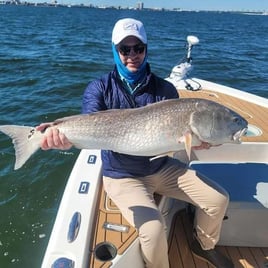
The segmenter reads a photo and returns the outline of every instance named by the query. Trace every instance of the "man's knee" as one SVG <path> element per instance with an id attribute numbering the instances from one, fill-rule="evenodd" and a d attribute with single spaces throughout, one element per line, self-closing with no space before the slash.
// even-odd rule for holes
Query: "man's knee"
<path id="1" fill-rule="evenodd" d="M 157 247 L 158 246 L 164 243 L 165 245 L 166 241 L 166 236 L 165 227 L 163 223 L 159 220 L 154 220 L 145 223 L 140 227 L 139 232 L 139 236 L 143 245 L 146 246 L 152 247 L 153 245 Z"/>

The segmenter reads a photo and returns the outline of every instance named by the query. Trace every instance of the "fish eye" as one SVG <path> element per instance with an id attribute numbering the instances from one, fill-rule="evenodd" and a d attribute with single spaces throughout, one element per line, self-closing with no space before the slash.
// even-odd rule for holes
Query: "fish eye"
<path id="1" fill-rule="evenodd" d="M 234 123 L 238 123 L 240 121 L 239 117 L 234 117 L 233 120 Z"/>

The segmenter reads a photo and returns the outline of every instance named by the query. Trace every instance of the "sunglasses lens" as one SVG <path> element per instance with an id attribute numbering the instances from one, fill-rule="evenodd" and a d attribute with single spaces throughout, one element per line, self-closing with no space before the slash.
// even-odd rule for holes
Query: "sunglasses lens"
<path id="1" fill-rule="evenodd" d="M 126 56 L 130 54 L 131 48 L 132 47 L 126 46 L 120 46 L 119 51 L 122 55 Z"/>
<path id="2" fill-rule="evenodd" d="M 138 44 L 134 46 L 129 46 L 121 45 L 119 48 L 119 52 L 124 56 L 128 56 L 133 48 L 133 51 L 137 54 L 141 54 L 143 53 L 145 49 L 145 45 L 139 44 Z"/>
<path id="3" fill-rule="evenodd" d="M 145 46 L 143 45 L 138 45 L 140 44 L 136 45 L 133 47 L 135 53 L 136 53 L 140 54 L 144 52 L 145 48 Z"/>

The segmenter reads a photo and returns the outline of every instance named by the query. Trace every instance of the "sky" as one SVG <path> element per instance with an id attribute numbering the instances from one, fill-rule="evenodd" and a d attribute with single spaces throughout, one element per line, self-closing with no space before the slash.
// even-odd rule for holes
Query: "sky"
<path id="1" fill-rule="evenodd" d="M 59 3 L 78 4 L 91 4 L 101 6 L 109 6 L 136 7 L 138 2 L 143 2 L 145 8 L 179 8 L 189 10 L 237 10 L 248 11 L 246 10 L 255 11 L 268 11 L 268 0 L 171 0 L 145 0 L 141 1 L 137 0 L 91 0 L 58 0 Z"/>

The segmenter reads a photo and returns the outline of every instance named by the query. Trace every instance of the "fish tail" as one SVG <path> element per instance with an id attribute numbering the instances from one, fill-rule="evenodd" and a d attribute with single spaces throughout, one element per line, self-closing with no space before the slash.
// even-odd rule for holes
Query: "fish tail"
<path id="1" fill-rule="evenodd" d="M 15 152 L 16 158 L 14 169 L 16 170 L 23 166 L 23 165 L 30 157 L 30 156 L 38 150 L 40 146 L 41 137 L 41 133 L 36 131 L 33 127 L 24 126 L 10 125 L 4 125 L 0 126 L 0 131 L 7 135 L 11 138 L 14 145 Z"/>

